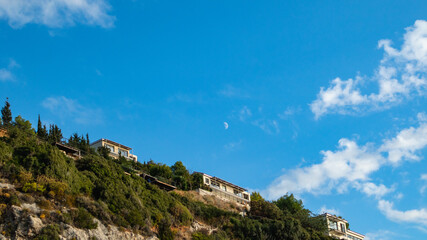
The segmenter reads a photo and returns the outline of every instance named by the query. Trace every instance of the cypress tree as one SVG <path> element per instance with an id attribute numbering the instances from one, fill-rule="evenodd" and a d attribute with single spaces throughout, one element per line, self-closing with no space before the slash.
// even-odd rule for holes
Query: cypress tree
<path id="1" fill-rule="evenodd" d="M 10 103 L 8 102 L 8 98 L 6 98 L 5 105 L 1 110 L 3 125 L 5 126 L 9 126 L 11 124 L 12 118 L 12 114 L 10 108 Z"/>
<path id="2" fill-rule="evenodd" d="M 37 132 L 37 136 L 42 139 L 47 140 L 48 135 L 47 130 L 45 125 L 42 125 L 40 118 L 40 113 L 38 116 L 38 123 Z"/>

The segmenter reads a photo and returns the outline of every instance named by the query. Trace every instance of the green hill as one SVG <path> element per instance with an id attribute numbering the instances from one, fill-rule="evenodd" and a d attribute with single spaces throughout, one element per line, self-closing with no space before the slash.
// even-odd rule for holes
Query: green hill
<path id="1" fill-rule="evenodd" d="M 110 158 L 103 149 L 96 151 L 89 148 L 88 138 L 75 134 L 68 139 L 68 144 L 79 149 L 84 153 L 81 159 L 75 160 L 65 155 L 53 144 L 63 136 L 58 126 L 51 126 L 49 132 L 45 127 L 38 125 L 38 131 L 33 129 L 30 122 L 19 116 L 12 122 L 3 123 L 3 128 L 7 130 L 7 136 L 0 138 L 0 178 L 14 185 L 15 189 L 3 190 L 0 194 L 0 223 L 2 227 L 2 235 L 13 238 L 16 227 L 7 223 L 7 217 L 13 206 L 18 206 L 28 201 L 36 204 L 43 211 L 39 215 L 45 227 L 33 237 L 39 239 L 57 239 L 63 230 L 60 223 L 66 223 L 82 229 L 97 229 L 97 219 L 104 224 L 112 224 L 124 230 L 147 236 L 157 235 L 160 239 L 179 239 L 183 238 L 206 239 L 331 239 L 323 234 L 326 230 L 325 222 L 303 207 L 303 204 L 292 195 L 286 195 L 273 202 L 264 200 L 258 193 L 252 193 L 251 211 L 244 218 L 235 212 L 222 209 L 196 200 L 185 195 L 174 192 L 167 192 L 149 183 L 137 174 L 142 172 L 155 176 L 160 180 L 174 185 L 183 192 L 201 187 L 200 175 L 190 173 L 180 161 L 171 166 L 151 161 L 147 163 L 136 163 L 128 161 L 124 158 L 116 159 Z M 191 231 L 189 227 L 196 221 L 210 226 L 214 231 Z"/>

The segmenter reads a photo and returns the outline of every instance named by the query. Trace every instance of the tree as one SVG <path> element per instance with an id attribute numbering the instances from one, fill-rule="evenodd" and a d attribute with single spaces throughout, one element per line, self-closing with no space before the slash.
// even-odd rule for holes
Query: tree
<path id="1" fill-rule="evenodd" d="M 46 127 L 46 125 L 42 125 L 40 118 L 40 113 L 38 116 L 38 121 L 37 136 L 42 139 L 47 140 L 48 134 Z"/>
<path id="2" fill-rule="evenodd" d="M 4 126 L 9 126 L 11 123 L 12 119 L 12 115 L 10 107 L 10 104 L 7 97 L 5 103 L 4 107 L 1 110 L 2 117 L 2 121 Z"/>
<path id="3" fill-rule="evenodd" d="M 191 176 L 188 171 L 184 165 L 181 161 L 177 161 L 174 165 L 171 166 L 171 168 L 173 175 L 172 179 L 174 184 L 178 189 L 185 190 L 190 190 L 191 188 L 190 184 L 191 182 Z"/>
<path id="4" fill-rule="evenodd" d="M 51 125 L 50 126 L 48 137 L 48 141 L 52 143 L 59 142 L 61 141 L 63 137 L 61 129 L 55 124 Z"/>

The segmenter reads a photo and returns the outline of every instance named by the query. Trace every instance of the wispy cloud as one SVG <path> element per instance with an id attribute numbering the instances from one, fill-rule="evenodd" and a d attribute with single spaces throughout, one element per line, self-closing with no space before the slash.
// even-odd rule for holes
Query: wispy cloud
<path id="1" fill-rule="evenodd" d="M 402 236 L 400 235 L 388 230 L 378 230 L 378 231 L 367 233 L 365 237 L 365 240 L 389 240 L 406 238 L 408 237 Z"/>
<path id="2" fill-rule="evenodd" d="M 258 127 L 265 132 L 269 134 L 278 134 L 280 131 L 278 123 L 276 120 L 263 119 L 253 120 L 252 123 L 253 125 Z"/>
<path id="3" fill-rule="evenodd" d="M 379 110 L 391 107 L 392 105 L 400 102 L 406 98 L 423 95 L 426 93 L 427 83 L 427 21 L 421 20 L 417 20 L 413 26 L 407 28 L 404 37 L 404 41 L 400 50 L 393 48 L 390 40 L 379 40 L 378 47 L 384 49 L 384 56 L 377 68 L 375 75 L 370 78 L 377 84 L 379 89 L 377 93 L 366 94 L 362 93 L 361 88 L 365 79 L 359 76 L 353 79 L 342 80 L 341 78 L 334 79 L 327 88 L 322 87 L 317 95 L 317 99 L 310 104 L 311 109 L 317 119 L 324 115 L 333 113 L 344 114 L 352 114 L 364 111 L 368 111 Z"/>
<path id="4" fill-rule="evenodd" d="M 378 203 L 378 207 L 381 212 L 390 220 L 397 222 L 402 222 L 418 224 L 423 224 L 421 225 L 427 226 L 427 209 L 423 208 L 419 209 L 415 209 L 403 211 L 398 210 L 394 208 L 394 204 L 392 202 L 384 200 L 380 200 Z"/>
<path id="5" fill-rule="evenodd" d="M 278 134 L 280 131 L 279 125 L 276 119 L 267 119 L 266 117 L 262 115 L 262 110 L 261 106 L 255 113 L 249 108 L 250 107 L 244 106 L 237 112 L 237 118 L 242 122 L 249 123 L 252 125 L 257 127 L 263 131 L 268 134 Z"/>
<path id="6" fill-rule="evenodd" d="M 13 73 L 12 74 L 12 70 L 18 67 L 19 67 L 19 65 L 15 60 L 11 59 L 9 62 L 8 66 L 4 68 L 0 68 L 0 82 L 13 81 L 16 79 Z"/>
<path id="7" fill-rule="evenodd" d="M 338 144 L 338 148 L 334 151 L 329 150 L 320 152 L 323 156 L 322 162 L 305 167 L 290 170 L 275 180 L 268 188 L 265 192 L 268 197 L 273 199 L 289 192 L 297 194 L 305 193 L 320 194 L 325 194 L 334 189 L 338 192 L 344 192 L 349 186 L 359 190 L 369 196 L 379 198 L 395 190 L 381 184 L 377 185 L 370 181 L 370 175 L 378 170 L 385 165 L 391 165 L 396 166 L 404 161 L 408 161 L 419 160 L 418 151 L 426 147 L 427 123 L 421 121 L 417 128 L 412 127 L 402 130 L 393 138 L 383 140 L 383 144 L 378 147 L 371 143 L 360 146 L 355 141 L 344 138 L 339 140 Z"/>
<path id="8" fill-rule="evenodd" d="M 242 140 L 237 141 L 228 143 L 225 145 L 224 146 L 224 147 L 227 151 L 231 151 L 235 150 L 235 149 L 240 147 L 242 143 Z"/>
<path id="9" fill-rule="evenodd" d="M 51 97 L 47 98 L 42 102 L 42 106 L 47 109 L 53 114 L 60 118 L 62 121 L 71 120 L 79 124 L 90 125 L 95 124 L 99 124 L 103 122 L 103 114 L 101 109 L 97 108 L 90 108 L 86 106 L 81 105 L 77 100 L 70 99 L 63 96 L 57 97 Z"/>
<path id="10" fill-rule="evenodd" d="M 298 107 L 287 107 L 286 110 L 279 114 L 278 115 L 280 119 L 285 120 L 286 120 L 298 113 L 302 111 L 302 109 L 299 105 Z"/>
<path id="11" fill-rule="evenodd" d="M 78 23 L 88 25 L 94 25 L 106 28 L 113 27 L 115 19 L 115 17 L 108 14 L 108 12 L 111 8 L 109 4 L 104 0 L 20 0 L 0 0 L 0 19 L 4 19 L 8 21 L 9 25 L 14 28 L 19 28 L 27 24 L 32 23 L 45 25 L 49 27 L 58 28 L 66 26 L 72 26 Z"/>
<path id="12" fill-rule="evenodd" d="M 219 94 L 219 95 L 232 98 L 249 98 L 249 94 L 245 91 L 239 88 L 237 88 L 231 85 L 227 85 L 217 93 Z"/>

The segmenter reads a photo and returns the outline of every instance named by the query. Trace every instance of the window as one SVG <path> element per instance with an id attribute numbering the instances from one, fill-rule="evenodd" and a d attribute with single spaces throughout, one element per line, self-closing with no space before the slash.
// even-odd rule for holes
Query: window
<path id="1" fill-rule="evenodd" d="M 123 149 L 118 149 L 119 156 L 120 155 L 126 157 L 128 157 L 128 151 L 122 150 Z"/>
<path id="2" fill-rule="evenodd" d="M 340 223 L 340 231 L 344 233 L 346 232 L 345 224 L 344 223 Z"/>
<path id="3" fill-rule="evenodd" d="M 210 182 L 208 178 L 205 178 L 205 183 L 209 185 Z"/>
<path id="4" fill-rule="evenodd" d="M 114 146 L 107 144 L 103 145 L 108 149 L 111 151 L 109 152 L 115 152 L 115 150 Z"/>
<path id="5" fill-rule="evenodd" d="M 329 228 L 334 230 L 338 230 L 337 222 L 329 220 L 328 222 L 328 226 Z"/>
<path id="6" fill-rule="evenodd" d="M 224 191 L 228 190 L 227 189 L 225 185 L 222 186 Z"/>
<path id="7" fill-rule="evenodd" d="M 249 198 L 248 194 L 243 194 L 244 199 L 250 200 L 249 199 Z"/>

